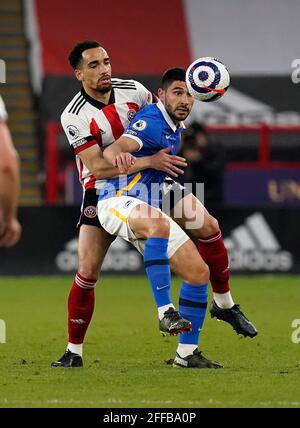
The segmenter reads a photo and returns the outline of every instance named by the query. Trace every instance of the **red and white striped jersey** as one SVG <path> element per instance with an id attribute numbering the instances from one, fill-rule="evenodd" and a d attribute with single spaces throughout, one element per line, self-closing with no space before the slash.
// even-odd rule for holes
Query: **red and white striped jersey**
<path id="1" fill-rule="evenodd" d="M 97 180 L 79 158 L 79 153 L 95 144 L 104 147 L 112 143 L 121 136 L 134 116 L 142 107 L 153 102 L 153 95 L 139 82 L 132 80 L 127 80 L 112 78 L 112 89 L 109 101 L 107 105 L 100 102 L 94 99 L 87 94 L 83 88 L 75 96 L 65 109 L 61 116 L 61 122 L 66 135 L 70 144 L 75 152 L 80 181 L 84 189 L 93 188 L 101 189 L 106 180 Z"/>
<path id="2" fill-rule="evenodd" d="M 6 121 L 7 119 L 7 113 L 3 100 L 0 95 L 0 121 Z"/>

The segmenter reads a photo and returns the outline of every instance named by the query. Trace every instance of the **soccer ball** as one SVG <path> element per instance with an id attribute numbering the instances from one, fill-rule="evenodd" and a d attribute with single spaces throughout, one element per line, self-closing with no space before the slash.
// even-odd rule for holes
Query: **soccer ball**
<path id="1" fill-rule="evenodd" d="M 188 68 L 186 72 L 186 84 L 189 92 L 196 100 L 206 102 L 215 101 L 224 95 L 230 84 L 230 78 L 229 73 L 225 65 L 215 58 L 209 57 L 202 57 L 193 62 Z"/>

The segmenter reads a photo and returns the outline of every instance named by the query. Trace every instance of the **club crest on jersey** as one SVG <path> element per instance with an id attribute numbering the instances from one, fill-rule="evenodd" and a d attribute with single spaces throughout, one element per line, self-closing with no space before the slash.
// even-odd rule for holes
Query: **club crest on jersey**
<path id="1" fill-rule="evenodd" d="M 132 109 L 130 109 L 127 113 L 127 117 L 130 122 L 135 116 L 136 114 L 136 111 Z"/>
<path id="2" fill-rule="evenodd" d="M 89 206 L 84 209 L 84 215 L 88 218 L 95 218 L 97 215 L 96 207 L 94 206 Z"/>
<path id="3" fill-rule="evenodd" d="M 132 127 L 137 130 L 140 131 L 144 130 L 147 126 L 147 122 L 144 120 L 139 120 L 135 123 L 134 123 Z"/>
<path id="4" fill-rule="evenodd" d="M 67 131 L 69 135 L 72 138 L 70 139 L 74 139 L 74 140 L 78 138 L 79 134 L 79 129 L 73 125 L 69 125 L 67 128 Z"/>

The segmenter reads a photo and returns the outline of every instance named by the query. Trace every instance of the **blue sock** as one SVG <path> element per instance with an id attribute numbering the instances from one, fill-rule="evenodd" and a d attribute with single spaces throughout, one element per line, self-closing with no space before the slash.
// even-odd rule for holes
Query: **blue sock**
<path id="1" fill-rule="evenodd" d="M 179 341 L 180 344 L 194 344 L 198 346 L 200 332 L 204 321 L 206 312 L 208 297 L 208 284 L 195 285 L 191 285 L 187 283 L 183 282 L 180 292 L 179 305 L 179 311 L 181 316 L 185 319 L 189 320 L 192 324 L 192 331 L 180 334 Z"/>
<path id="2" fill-rule="evenodd" d="M 153 237 L 146 240 L 144 255 L 144 262 L 148 278 L 151 285 L 157 308 L 171 303 L 170 286 L 171 280 L 171 276 L 168 253 L 167 255 L 168 242 L 168 238 L 157 238 Z"/>

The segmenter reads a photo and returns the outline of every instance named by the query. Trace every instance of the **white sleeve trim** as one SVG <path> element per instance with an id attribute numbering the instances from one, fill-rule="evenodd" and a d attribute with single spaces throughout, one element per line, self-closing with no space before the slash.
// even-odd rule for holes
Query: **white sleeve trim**
<path id="1" fill-rule="evenodd" d="M 131 135 L 132 134 L 126 134 L 126 133 L 121 136 L 124 136 L 130 138 L 136 141 L 137 143 L 138 141 L 139 147 L 138 151 L 141 150 L 142 146 L 143 148 L 143 142 L 139 137 Z"/>

